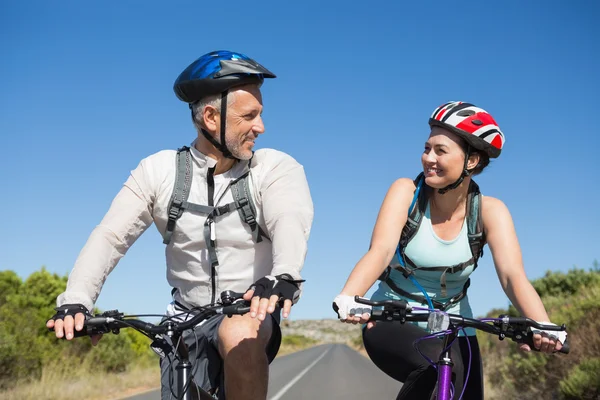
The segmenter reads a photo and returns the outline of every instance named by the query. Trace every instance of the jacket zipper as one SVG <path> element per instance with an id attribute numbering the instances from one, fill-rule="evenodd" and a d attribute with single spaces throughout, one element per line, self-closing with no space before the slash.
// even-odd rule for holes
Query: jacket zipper
<path id="1" fill-rule="evenodd" d="M 207 174 L 208 203 L 209 206 L 214 206 L 214 173 L 216 166 L 215 167 L 209 168 Z M 211 304 L 215 303 L 216 296 L 217 282 L 217 274 L 216 267 L 217 263 L 213 263 L 211 266 L 211 283 L 212 287 L 211 300 Z M 211 216 L 211 220 L 209 224 L 211 230 L 214 229 L 214 223 Z M 214 242 L 209 244 L 214 247 Z M 211 234 L 212 237 L 212 231 Z"/>

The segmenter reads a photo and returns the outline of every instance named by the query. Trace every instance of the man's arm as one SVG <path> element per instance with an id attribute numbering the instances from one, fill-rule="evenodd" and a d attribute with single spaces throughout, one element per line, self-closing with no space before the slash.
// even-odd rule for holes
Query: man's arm
<path id="1" fill-rule="evenodd" d="M 301 279 L 301 271 L 306 257 L 308 241 L 314 214 L 313 204 L 303 167 L 291 157 L 283 153 L 276 152 L 277 162 L 264 172 L 266 176 L 261 185 L 262 199 L 262 208 L 268 233 L 272 242 L 273 264 L 272 275 L 289 274 L 295 279 Z"/>
<path id="2" fill-rule="evenodd" d="M 151 213 L 154 196 L 145 171 L 145 159 L 131 174 L 121 190 L 114 199 L 107 213 L 101 222 L 93 231 L 78 257 L 68 280 L 66 291 L 58 296 L 57 303 L 59 307 L 70 304 L 76 305 L 81 303 L 87 310 L 92 311 L 95 302 L 108 275 L 131 246 L 144 231 L 150 226 L 153 220 Z M 84 317 L 83 313 L 77 313 L 76 317 L 68 316 L 64 320 L 48 321 L 47 326 L 54 329 L 58 338 L 66 335 L 68 339 L 73 338 L 73 325 L 78 330 L 82 329 Z"/>
<path id="3" fill-rule="evenodd" d="M 292 280 L 301 281 L 301 272 L 307 252 L 307 244 L 313 219 L 314 212 L 312 200 L 303 167 L 298 162 L 288 155 L 281 152 L 270 150 L 265 156 L 264 167 L 260 172 L 260 182 L 259 186 L 262 210 L 268 234 L 272 242 L 273 267 L 271 273 L 272 277 L 287 274 Z M 270 300 L 262 299 L 259 306 L 258 299 L 254 298 L 252 304 L 252 310 L 260 316 L 273 312 L 278 300 L 277 296 L 272 296 Z M 287 299 L 284 304 L 282 315 L 286 319 L 291 309 L 292 301 Z"/>
<path id="4" fill-rule="evenodd" d="M 91 311 L 96 300 L 108 275 L 140 235 L 152 224 L 151 207 L 145 199 L 139 197 L 137 188 L 131 189 L 137 185 L 132 175 L 114 199 L 107 213 L 99 225 L 95 227 L 79 255 L 68 280 L 66 291 L 57 298 L 57 305 L 80 303 Z"/>

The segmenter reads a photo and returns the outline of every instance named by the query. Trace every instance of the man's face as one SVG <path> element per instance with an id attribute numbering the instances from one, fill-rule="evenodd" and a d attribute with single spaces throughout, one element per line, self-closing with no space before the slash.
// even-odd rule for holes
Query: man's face
<path id="1" fill-rule="evenodd" d="M 227 111 L 226 132 L 226 145 L 233 156 L 241 160 L 249 160 L 252 156 L 252 152 L 256 138 L 265 131 L 261 115 L 263 110 L 261 93 L 258 85 L 246 85 L 235 88 L 229 94 L 235 96 L 232 104 L 228 105 Z"/>

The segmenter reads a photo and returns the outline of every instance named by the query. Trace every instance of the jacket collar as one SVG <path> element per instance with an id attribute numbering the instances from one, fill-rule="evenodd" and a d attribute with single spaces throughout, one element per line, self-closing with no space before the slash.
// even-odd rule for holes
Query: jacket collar
<path id="1" fill-rule="evenodd" d="M 208 170 L 208 168 L 213 168 L 217 164 L 217 160 L 210 157 L 199 151 L 195 146 L 197 139 L 190 144 L 190 151 L 193 159 L 197 166 L 204 172 Z M 239 160 L 234 163 L 232 168 L 225 173 L 229 173 L 231 177 L 235 177 L 236 178 L 240 176 L 248 170 L 251 160 L 247 161 Z"/>

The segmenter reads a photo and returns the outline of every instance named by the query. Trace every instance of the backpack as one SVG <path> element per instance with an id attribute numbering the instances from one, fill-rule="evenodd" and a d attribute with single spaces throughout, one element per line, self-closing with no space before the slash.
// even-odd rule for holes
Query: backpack
<path id="1" fill-rule="evenodd" d="M 400 271 L 406 279 L 410 278 L 414 271 L 420 268 L 405 254 L 405 250 L 410 241 L 414 238 L 419 228 L 428 203 L 432 188 L 424 184 L 424 174 L 420 173 L 414 181 L 416 187 L 414 196 L 409 211 L 407 222 L 403 228 L 397 249 L 397 264 L 389 265 L 379 279 L 385 282 L 393 290 L 400 295 L 424 304 L 428 304 L 425 297 L 411 294 L 398 287 L 390 277 L 392 268 Z M 486 242 L 481 214 L 481 194 L 477 184 L 472 179 L 468 189 L 466 208 L 467 230 L 469 244 L 472 256 L 468 261 L 452 266 L 427 267 L 427 271 L 443 271 L 440 280 L 442 297 L 446 297 L 446 274 L 459 272 L 473 264 L 475 270 L 479 259 L 483 254 L 483 248 Z M 433 305 L 438 309 L 445 310 L 465 297 L 467 290 L 470 285 L 470 279 L 468 279 L 460 293 L 454 296 L 445 303 L 432 300 Z"/>
<path id="2" fill-rule="evenodd" d="M 229 184 L 235 202 L 218 207 L 187 202 L 190 191 L 193 175 L 193 164 L 189 147 L 185 146 L 177 150 L 176 163 L 176 176 L 173 190 L 168 209 L 168 220 L 163 239 L 163 244 L 169 244 L 177 221 L 186 210 L 207 214 L 207 218 L 204 224 L 204 237 L 209 253 L 209 258 L 212 266 L 218 265 L 215 247 L 215 240 L 210 227 L 215 217 L 230 213 L 237 210 L 242 221 L 250 227 L 254 241 L 259 244 L 264 239 L 270 240 L 268 236 L 259 225 L 256 219 L 256 210 L 249 187 L 249 171 Z"/>

